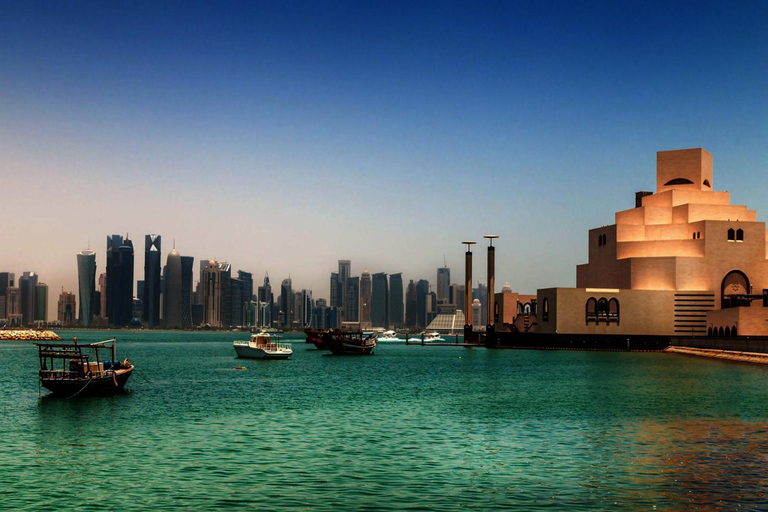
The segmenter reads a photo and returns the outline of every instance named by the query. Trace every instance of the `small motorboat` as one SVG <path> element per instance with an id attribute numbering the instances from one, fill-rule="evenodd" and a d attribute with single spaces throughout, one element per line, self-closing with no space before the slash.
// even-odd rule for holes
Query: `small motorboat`
<path id="1" fill-rule="evenodd" d="M 392 330 L 388 330 L 383 332 L 381 336 L 378 337 L 377 341 L 384 342 L 403 342 L 404 340 L 397 337 L 396 331 Z"/>
<path id="2" fill-rule="evenodd" d="M 428 342 L 442 342 L 446 340 L 437 332 L 432 332 L 430 333 L 425 333 L 425 334 L 423 339 L 425 343 Z"/>
<path id="3" fill-rule="evenodd" d="M 289 345 L 277 343 L 278 338 L 266 332 L 261 332 L 256 334 L 251 334 L 249 341 L 234 341 L 233 344 L 237 357 L 243 358 L 260 359 L 286 359 L 292 356 L 292 349 Z"/>

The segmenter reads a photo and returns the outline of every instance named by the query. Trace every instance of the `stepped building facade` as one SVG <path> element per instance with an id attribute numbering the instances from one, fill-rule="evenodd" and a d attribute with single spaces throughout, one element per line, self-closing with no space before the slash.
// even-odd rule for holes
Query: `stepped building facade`
<path id="1" fill-rule="evenodd" d="M 614 224 L 589 230 L 589 262 L 577 267 L 576 288 L 539 289 L 537 296 L 537 331 L 543 333 L 582 334 L 639 334 L 673 336 L 731 336 L 768 335 L 768 234 L 764 223 L 757 220 L 756 212 L 742 205 L 731 205 L 729 192 L 714 189 L 712 155 L 701 148 L 657 152 L 656 192 L 637 192 L 634 208 L 616 213 Z"/>

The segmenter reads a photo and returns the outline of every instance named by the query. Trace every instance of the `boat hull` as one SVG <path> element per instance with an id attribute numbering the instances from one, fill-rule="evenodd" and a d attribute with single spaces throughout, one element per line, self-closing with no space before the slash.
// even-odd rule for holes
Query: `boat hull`
<path id="1" fill-rule="evenodd" d="M 130 368 L 118 370 L 103 376 L 92 378 L 62 378 L 58 379 L 52 378 L 40 378 L 41 385 L 56 395 L 69 396 L 97 395 L 114 393 L 124 391 L 124 387 L 135 367 L 131 366 Z"/>
<path id="2" fill-rule="evenodd" d="M 271 350 L 252 347 L 245 344 L 233 344 L 238 358 L 261 359 L 289 359 L 292 355 L 292 349 L 281 349 Z"/>

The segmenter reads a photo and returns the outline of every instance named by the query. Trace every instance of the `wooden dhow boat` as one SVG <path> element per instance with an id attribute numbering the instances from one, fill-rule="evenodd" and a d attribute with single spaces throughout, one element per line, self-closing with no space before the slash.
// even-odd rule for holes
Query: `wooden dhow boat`
<path id="1" fill-rule="evenodd" d="M 134 365 L 127 360 L 118 361 L 116 357 L 116 338 L 94 343 L 77 343 L 77 337 L 73 343 L 38 343 L 40 366 L 39 375 L 41 385 L 55 394 L 64 396 L 73 397 L 81 394 L 88 395 L 113 393 L 124 389 L 125 384 L 134 370 Z"/>
<path id="2" fill-rule="evenodd" d="M 376 346 L 377 338 L 377 333 L 367 333 L 360 331 L 348 331 L 332 330 L 323 333 L 322 338 L 323 345 L 335 355 L 362 355 L 373 354 L 373 350 Z"/>

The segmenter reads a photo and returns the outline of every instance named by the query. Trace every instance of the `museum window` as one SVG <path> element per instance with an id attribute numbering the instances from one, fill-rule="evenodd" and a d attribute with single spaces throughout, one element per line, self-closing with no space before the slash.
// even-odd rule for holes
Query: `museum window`
<path id="1" fill-rule="evenodd" d="M 738 229 L 736 232 L 736 241 L 739 242 L 743 242 L 744 236 L 743 230 L 742 229 Z"/>
<path id="2" fill-rule="evenodd" d="M 731 330 L 731 335 L 734 337 L 738 336 L 737 335 L 737 330 L 736 326 L 733 326 Z"/>
<path id="3" fill-rule="evenodd" d="M 725 337 L 730 337 L 731 335 L 731 331 L 729 326 L 726 326 L 725 329 Z"/>
<path id="4" fill-rule="evenodd" d="M 597 318 L 598 324 L 602 320 L 608 322 L 608 303 L 607 299 L 603 297 L 597 301 Z"/>
<path id="5" fill-rule="evenodd" d="M 543 301 L 543 304 L 542 319 L 545 322 L 549 321 L 548 320 L 548 298 L 545 297 Z"/>
<path id="6" fill-rule="evenodd" d="M 697 231 L 696 236 L 697 239 L 700 239 L 701 238 L 701 234 L 700 231 Z"/>
<path id="7" fill-rule="evenodd" d="M 735 241 L 735 233 L 734 229 L 730 228 L 727 233 L 728 241 Z"/>
<path id="8" fill-rule="evenodd" d="M 693 233 L 692 238 L 695 239 L 696 239 L 696 233 Z"/>
<path id="9" fill-rule="evenodd" d="M 718 328 L 718 336 L 720 337 L 724 337 L 724 330 L 722 326 Z"/>
<path id="10" fill-rule="evenodd" d="M 611 298 L 608 302 L 608 323 L 615 322 L 618 326 L 620 322 L 620 312 L 619 301 L 615 298 Z"/>
<path id="11" fill-rule="evenodd" d="M 709 327 L 707 333 L 707 335 L 708 337 L 712 337 L 713 333 L 712 327 Z"/>
<path id="12" fill-rule="evenodd" d="M 586 322 L 587 324 L 591 321 L 597 322 L 597 301 L 594 297 L 590 297 L 586 302 Z"/>

